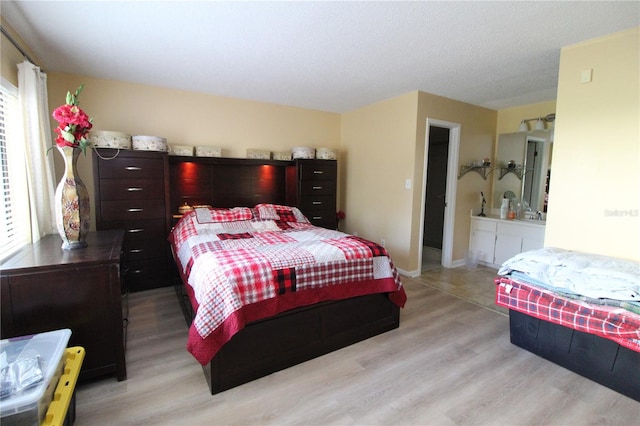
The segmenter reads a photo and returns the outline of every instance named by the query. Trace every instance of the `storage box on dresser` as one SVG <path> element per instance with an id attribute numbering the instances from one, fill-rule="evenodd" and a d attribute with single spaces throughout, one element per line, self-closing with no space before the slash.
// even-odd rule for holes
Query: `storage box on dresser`
<path id="1" fill-rule="evenodd" d="M 171 285 L 169 270 L 169 247 L 167 241 L 170 214 L 167 209 L 169 196 L 168 181 L 168 155 L 162 152 L 96 149 L 93 158 L 96 216 L 96 226 L 97 230 L 108 229 L 125 229 L 122 267 L 124 288 L 129 291 L 138 291 Z"/>
<path id="2" fill-rule="evenodd" d="M 288 179 L 296 179 L 297 185 L 290 185 L 289 188 L 295 188 L 295 194 L 291 194 L 288 203 L 297 206 L 314 225 L 331 229 L 336 229 L 337 225 L 336 214 L 337 164 L 337 160 L 328 160 L 296 159 L 294 168 L 290 168 Z"/>

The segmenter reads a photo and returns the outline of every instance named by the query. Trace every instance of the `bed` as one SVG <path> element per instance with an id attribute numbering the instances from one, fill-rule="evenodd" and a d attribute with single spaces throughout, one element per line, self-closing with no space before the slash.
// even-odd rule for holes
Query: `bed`
<path id="1" fill-rule="evenodd" d="M 181 297 L 189 302 L 185 307 L 190 324 L 187 348 L 203 367 L 211 393 L 214 394 L 398 327 L 400 309 L 406 303 L 406 296 L 396 269 L 384 248 L 372 242 L 334 230 L 313 226 L 297 207 L 263 203 L 250 208 L 243 206 L 231 208 L 200 207 L 184 215 L 175 225 L 170 235 L 172 251 L 182 283 Z"/>
<path id="2" fill-rule="evenodd" d="M 519 254 L 505 262 L 501 267 L 495 279 L 496 289 L 496 304 L 509 309 L 510 327 L 510 338 L 512 343 L 640 402 L 640 263 L 591 254 L 582 253 L 554 248 L 544 248 Z"/>

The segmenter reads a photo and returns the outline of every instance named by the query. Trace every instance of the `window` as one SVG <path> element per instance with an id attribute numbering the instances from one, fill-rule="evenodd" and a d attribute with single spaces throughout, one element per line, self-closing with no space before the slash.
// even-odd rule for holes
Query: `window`
<path id="1" fill-rule="evenodd" d="M 17 88 L 3 78 L 0 90 L 0 161 L 2 174 L 0 184 L 2 191 L 3 208 L 0 209 L 0 260 L 5 258 L 30 241 L 30 227 L 27 182 L 24 159 L 25 149 L 24 143 L 20 137 L 20 124 Z"/>

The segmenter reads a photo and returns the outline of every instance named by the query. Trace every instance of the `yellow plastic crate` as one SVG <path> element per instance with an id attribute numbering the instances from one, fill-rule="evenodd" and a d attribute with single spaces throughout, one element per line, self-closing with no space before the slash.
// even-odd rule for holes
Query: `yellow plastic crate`
<path id="1" fill-rule="evenodd" d="M 85 348 L 78 346 L 65 349 L 64 357 L 65 355 L 64 369 L 54 393 L 53 398 L 47 410 L 42 426 L 59 426 L 64 423 L 75 388 L 85 354 Z"/>

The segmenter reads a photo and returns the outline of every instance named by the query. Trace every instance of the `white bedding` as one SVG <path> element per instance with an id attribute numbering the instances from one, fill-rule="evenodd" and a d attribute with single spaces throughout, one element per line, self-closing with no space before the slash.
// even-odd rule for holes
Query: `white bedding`
<path id="1" fill-rule="evenodd" d="M 626 260 L 600 255 L 584 253 L 555 248 L 545 248 L 521 253 L 504 262 L 498 272 L 499 275 L 506 275 L 513 271 L 520 271 L 535 280 L 547 283 L 553 287 L 565 289 L 571 292 L 593 298 L 604 298 L 640 302 L 640 262 Z"/>

